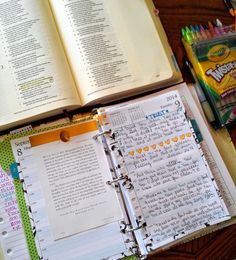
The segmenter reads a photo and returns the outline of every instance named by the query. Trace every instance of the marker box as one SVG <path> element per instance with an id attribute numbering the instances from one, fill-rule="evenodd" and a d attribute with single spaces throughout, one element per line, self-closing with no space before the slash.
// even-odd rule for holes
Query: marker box
<path id="1" fill-rule="evenodd" d="M 193 67 L 200 84 L 210 104 L 216 118 L 218 127 L 221 127 L 225 125 L 236 123 L 236 117 L 231 116 L 233 115 L 236 108 L 236 35 L 235 28 L 232 24 L 231 26 L 219 27 L 214 27 L 205 29 L 193 30 L 188 29 L 184 34 L 182 30 L 182 41 L 186 50 L 189 59 Z"/>

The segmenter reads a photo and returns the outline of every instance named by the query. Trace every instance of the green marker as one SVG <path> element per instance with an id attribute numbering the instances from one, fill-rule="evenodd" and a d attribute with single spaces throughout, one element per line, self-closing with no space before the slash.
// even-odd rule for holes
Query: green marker
<path id="1" fill-rule="evenodd" d="M 184 28 L 181 28 L 181 34 L 185 41 L 187 41 L 186 33 Z"/>
<path id="2" fill-rule="evenodd" d="M 189 28 L 186 26 L 185 29 L 185 39 L 187 43 L 191 45 L 193 42 L 192 34 Z"/>

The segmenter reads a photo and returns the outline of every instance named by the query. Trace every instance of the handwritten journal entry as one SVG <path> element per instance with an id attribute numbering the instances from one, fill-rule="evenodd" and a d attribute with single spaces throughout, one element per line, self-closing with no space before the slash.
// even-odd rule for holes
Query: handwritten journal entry
<path id="1" fill-rule="evenodd" d="M 111 150 L 115 151 L 114 146 L 120 151 L 115 157 L 119 156 L 123 158 L 125 169 L 122 174 L 130 176 L 134 189 L 135 195 L 140 207 L 139 213 L 145 220 L 147 224 L 147 229 L 153 239 L 153 243 L 157 246 L 161 246 L 185 235 L 189 234 L 206 226 L 214 224 L 225 220 L 229 218 L 228 212 L 221 197 L 200 147 L 197 138 L 189 121 L 185 114 L 185 109 L 177 91 L 173 91 L 146 101 L 142 101 L 113 109 L 101 112 L 101 118 L 105 129 L 112 129 L 112 139 L 107 137 Z"/>
<path id="2" fill-rule="evenodd" d="M 8 260 L 9 259 L 13 260 L 22 259 L 29 259 L 29 255 L 23 228 L 16 196 L 14 184 L 12 178 L 9 176 L 0 167 L 0 233 L 0 239 L 2 250 L 4 255 L 4 259 Z"/>

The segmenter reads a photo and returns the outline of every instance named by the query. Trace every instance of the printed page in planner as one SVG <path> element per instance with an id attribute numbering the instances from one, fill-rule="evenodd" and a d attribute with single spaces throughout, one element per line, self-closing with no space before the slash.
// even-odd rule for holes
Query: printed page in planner
<path id="1" fill-rule="evenodd" d="M 21 177 L 23 182 L 27 204 L 31 209 L 30 215 L 32 229 L 35 230 L 35 242 L 38 250 L 39 256 L 45 259 L 102 259 L 119 259 L 127 255 L 131 255 L 136 252 L 134 241 L 132 234 L 125 234 L 121 232 L 123 218 L 118 212 L 118 220 L 106 220 L 107 224 L 100 225 L 92 228 L 86 231 L 78 231 L 78 229 L 87 225 L 87 218 L 81 220 L 79 214 L 77 223 L 73 226 L 77 231 L 70 235 L 56 240 L 52 228 L 52 223 L 47 213 L 48 201 L 45 196 L 45 186 L 40 177 L 41 172 L 35 159 L 35 155 L 28 136 L 23 138 L 12 140 L 11 143 L 16 162 L 20 164 Z M 75 145 L 71 144 L 67 147 L 68 151 L 73 159 L 72 168 L 68 166 L 64 171 L 65 174 L 56 180 L 56 176 L 51 176 L 50 181 L 50 185 L 60 185 L 63 189 L 63 183 L 67 182 L 63 179 L 68 173 L 70 175 L 68 181 L 71 177 L 83 194 L 89 196 L 96 193 L 93 189 L 88 189 L 88 186 L 94 184 L 94 187 L 98 189 L 104 194 L 104 189 L 109 189 L 108 194 L 112 200 L 111 193 L 116 194 L 116 190 L 108 185 L 105 188 L 101 183 L 101 177 L 100 173 L 104 174 L 106 180 L 106 173 L 102 173 L 102 169 L 98 170 L 95 158 L 95 154 L 97 157 L 97 150 L 93 155 L 93 144 L 99 145 L 99 154 L 103 154 L 104 150 L 102 145 L 92 138 L 98 131 L 92 131 L 87 133 L 76 136 L 70 135 L 71 141 L 77 144 Z M 73 205 L 69 205 L 69 197 L 68 199 L 67 208 L 57 208 L 58 212 L 66 211 L 72 214 Z M 95 176 L 89 181 L 85 175 L 84 170 L 86 167 L 91 170 L 88 175 L 94 174 Z M 63 196 L 69 196 L 68 191 L 61 195 L 57 190 L 57 202 L 63 199 Z M 76 154 L 80 153 L 84 150 L 86 145 L 86 152 L 84 152 L 83 160 L 76 159 Z M 89 204 L 91 210 L 95 210 L 96 202 L 93 197 L 93 207 Z M 77 177 L 74 170 L 80 168 L 80 173 L 84 176 L 78 175 Z M 61 228 L 71 224 L 69 223 L 61 222 Z M 58 150 L 55 152 L 61 152 L 60 163 L 64 162 L 62 156 L 63 152 Z M 109 210 L 118 202 L 113 199 L 113 205 L 106 212 L 110 214 Z M 75 186 L 71 185 L 70 194 L 73 194 Z M 57 170 L 62 171 L 63 165 L 59 164 Z M 81 188 L 78 180 L 81 176 L 85 181 L 81 180 Z M 78 192 L 74 199 L 79 199 L 80 192 Z M 97 215 L 93 214 L 92 218 L 96 221 Z M 109 172 L 108 180 L 113 180 Z M 78 212 L 82 213 L 82 209 L 78 208 Z M 103 205 L 105 201 L 100 201 L 101 205 Z M 54 158 L 50 162 L 52 166 Z M 64 180 L 61 185 L 60 180 Z M 56 143 L 60 145 L 57 139 Z M 97 205 L 98 210 L 100 205 Z M 79 208 L 81 204 L 78 203 Z M 52 177 L 54 178 L 52 183 Z M 65 156 L 64 158 L 69 159 Z"/>
<path id="2" fill-rule="evenodd" d="M 95 141 L 93 137 L 99 129 L 95 120 L 64 128 L 32 136 L 30 138 L 34 158 L 38 171 L 38 177 L 43 188 L 44 196 L 47 202 L 46 208 L 53 234 L 55 240 L 117 221 L 123 218 L 116 192 L 113 188 L 105 183 L 112 178 L 104 149 L 102 144 Z"/>

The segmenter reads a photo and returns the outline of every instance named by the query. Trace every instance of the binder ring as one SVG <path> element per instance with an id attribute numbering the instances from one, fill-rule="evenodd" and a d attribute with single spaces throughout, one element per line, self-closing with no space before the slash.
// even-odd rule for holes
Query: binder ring
<path id="1" fill-rule="evenodd" d="M 128 229 L 125 228 L 125 232 L 134 232 L 135 231 L 146 227 L 146 222 L 142 223 L 142 224 L 137 226 L 136 228 L 132 228 Z"/>
<path id="2" fill-rule="evenodd" d="M 144 255 L 140 254 L 139 257 L 140 260 L 142 260 L 146 259 L 146 255 Z"/>
<path id="3" fill-rule="evenodd" d="M 116 178 L 111 181 L 109 181 L 105 182 L 109 185 L 113 185 L 112 184 L 124 179 L 127 180 L 128 178 L 128 176 L 121 176 L 117 178 Z"/>
<path id="4" fill-rule="evenodd" d="M 106 134 L 110 134 L 111 132 L 111 130 L 107 130 L 105 131 L 104 131 L 93 136 L 93 139 L 96 140 L 97 140 L 98 137 Z"/>
<path id="5" fill-rule="evenodd" d="M 138 226 L 135 228 L 126 229 L 125 232 L 134 232 L 135 231 L 143 228 L 143 226 Z"/>
<path id="6" fill-rule="evenodd" d="M 136 244 L 135 240 L 132 240 L 128 238 L 128 239 L 125 240 L 124 243 L 132 243 L 137 246 L 137 242 Z"/>
<path id="7" fill-rule="evenodd" d="M 153 246 L 152 242 L 145 245 L 145 246 L 148 252 L 149 252 L 153 251 L 152 246 Z"/>

